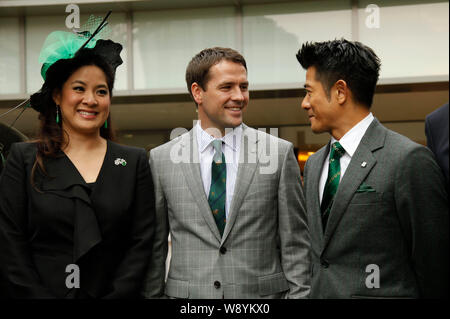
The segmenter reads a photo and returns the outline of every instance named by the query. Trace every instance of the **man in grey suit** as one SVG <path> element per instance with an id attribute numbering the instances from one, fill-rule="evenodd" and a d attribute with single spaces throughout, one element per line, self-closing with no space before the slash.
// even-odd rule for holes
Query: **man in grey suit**
<path id="1" fill-rule="evenodd" d="M 154 248 L 143 292 L 144 297 L 201 298 L 304 298 L 309 294 L 309 240 L 304 199 L 300 182 L 300 172 L 291 143 L 242 124 L 243 112 L 249 101 L 246 61 L 236 50 L 218 47 L 203 50 L 191 59 L 186 71 L 187 87 L 197 106 L 199 120 L 192 130 L 150 151 L 150 162 L 155 186 L 157 225 Z M 165 279 L 169 232 L 171 240 L 171 257 L 167 280 Z"/>
<path id="2" fill-rule="evenodd" d="M 306 94 L 301 107 L 308 112 L 312 131 L 316 133 L 328 132 L 331 136 L 331 141 L 309 158 L 306 164 L 304 175 L 308 221 L 311 237 L 311 298 L 440 298 L 448 296 L 448 264 L 449 232 L 448 201 L 444 177 L 430 150 L 384 127 L 371 113 L 370 109 L 379 73 L 380 61 L 371 49 L 358 42 L 343 40 L 303 44 L 296 57 L 306 71 Z"/>

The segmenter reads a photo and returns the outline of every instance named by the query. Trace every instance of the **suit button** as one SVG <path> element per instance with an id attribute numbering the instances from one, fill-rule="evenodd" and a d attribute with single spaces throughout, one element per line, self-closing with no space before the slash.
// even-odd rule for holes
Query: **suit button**
<path id="1" fill-rule="evenodd" d="M 223 246 L 219 248 L 221 249 L 219 250 L 221 254 L 225 254 L 227 251 L 226 247 Z"/>
<path id="2" fill-rule="evenodd" d="M 219 281 L 215 281 L 214 283 L 214 287 L 217 289 L 218 289 L 222 286 L 221 285 Z"/>
<path id="3" fill-rule="evenodd" d="M 328 268 L 329 266 L 329 265 L 328 261 L 324 260 L 321 260 L 321 266 L 324 268 Z"/>

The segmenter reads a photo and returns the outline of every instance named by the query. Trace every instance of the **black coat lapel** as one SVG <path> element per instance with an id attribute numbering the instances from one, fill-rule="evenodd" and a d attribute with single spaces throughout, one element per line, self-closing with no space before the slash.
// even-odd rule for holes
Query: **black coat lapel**
<path id="1" fill-rule="evenodd" d="M 92 203 L 84 188 L 87 187 L 82 177 L 68 157 L 62 152 L 55 158 L 46 159 L 44 164 L 48 175 L 42 178 L 40 184 L 40 189 L 45 192 L 53 193 L 60 196 L 68 198 L 77 198 L 84 201 L 88 204 Z"/>
<path id="2" fill-rule="evenodd" d="M 47 172 L 47 176 L 42 178 L 40 184 L 40 189 L 44 192 L 51 193 L 72 200 L 75 212 L 74 217 L 74 229 L 73 240 L 74 244 L 73 251 L 73 259 L 75 263 L 84 255 L 95 246 L 102 241 L 101 233 L 96 214 L 93 208 L 91 200 L 87 192 L 87 185 L 76 168 L 67 156 L 62 152 L 55 158 L 45 160 L 45 167 Z M 106 164 L 111 156 L 111 143 L 108 142 L 107 150 L 103 164 L 96 182 L 101 183 L 103 173 Z"/>

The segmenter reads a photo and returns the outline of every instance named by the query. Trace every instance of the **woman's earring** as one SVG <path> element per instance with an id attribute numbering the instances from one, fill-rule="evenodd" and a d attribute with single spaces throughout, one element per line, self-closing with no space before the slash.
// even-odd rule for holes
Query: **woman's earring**
<path id="1" fill-rule="evenodd" d="M 56 123 L 59 124 L 60 122 L 59 109 L 59 105 L 56 105 Z"/>
<path id="2" fill-rule="evenodd" d="M 107 129 L 108 125 L 107 127 L 107 119 L 104 124 L 104 128 Z"/>

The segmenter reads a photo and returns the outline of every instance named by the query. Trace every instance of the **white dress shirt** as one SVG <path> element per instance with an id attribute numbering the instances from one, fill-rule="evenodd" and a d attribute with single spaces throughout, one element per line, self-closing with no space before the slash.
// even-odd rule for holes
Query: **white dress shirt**
<path id="1" fill-rule="evenodd" d="M 222 141 L 222 151 L 225 157 L 226 167 L 226 194 L 225 213 L 227 219 L 230 210 L 230 206 L 232 202 L 237 174 L 239 159 L 239 154 L 242 132 L 242 124 L 230 132 L 226 132 L 225 136 L 219 139 Z M 211 167 L 215 151 L 211 143 L 215 138 L 202 129 L 198 121 L 196 126 L 197 132 L 198 153 L 199 157 L 201 176 L 206 196 L 208 199 L 211 181 Z"/>
<path id="2" fill-rule="evenodd" d="M 346 133 L 339 141 L 346 153 L 340 158 L 340 167 L 341 171 L 340 180 L 341 181 L 350 162 L 353 155 L 366 131 L 372 122 L 374 118 L 371 112 L 364 119 L 359 122 Z M 329 162 L 329 158 L 330 152 L 329 152 L 324 163 L 322 170 L 319 183 L 319 190 L 320 202 L 321 204 L 326 181 L 328 176 Z M 331 144 L 335 143 L 337 140 L 333 137 L 331 137 Z"/>

